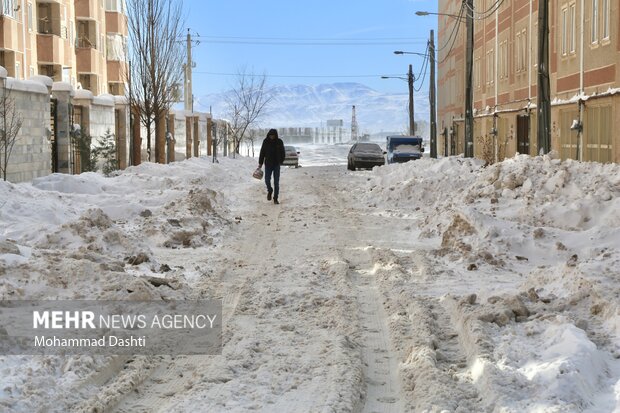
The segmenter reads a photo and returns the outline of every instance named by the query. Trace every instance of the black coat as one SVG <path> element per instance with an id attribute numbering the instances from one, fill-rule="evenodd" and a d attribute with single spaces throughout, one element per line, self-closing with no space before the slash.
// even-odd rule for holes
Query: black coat
<path id="1" fill-rule="evenodd" d="M 272 139 L 267 137 L 263 140 L 262 144 L 259 157 L 259 164 L 264 164 L 268 166 L 272 166 L 279 165 L 283 164 L 285 156 L 285 151 L 283 142 L 280 138 Z"/>

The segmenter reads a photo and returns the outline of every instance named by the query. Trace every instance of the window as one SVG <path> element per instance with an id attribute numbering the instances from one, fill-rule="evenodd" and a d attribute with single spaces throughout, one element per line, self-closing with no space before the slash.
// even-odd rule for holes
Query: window
<path id="1" fill-rule="evenodd" d="M 609 0 L 602 0 L 602 39 L 607 41 L 610 37 L 610 7 L 609 9 L 610 4 Z"/>
<path id="2" fill-rule="evenodd" d="M 507 40 L 500 43 L 499 52 L 499 74 L 498 72 L 499 79 L 504 79 L 508 77 L 508 72 L 507 74 L 508 66 Z"/>
<path id="3" fill-rule="evenodd" d="M 592 0 L 591 3 L 591 43 L 596 44 L 598 41 L 598 27 L 599 23 L 598 2 L 600 0 Z"/>
<path id="4" fill-rule="evenodd" d="M 3 0 L 2 5 L 2 14 L 9 17 L 16 19 L 18 14 L 17 14 L 19 3 L 18 5 L 18 0 Z"/>
<path id="5" fill-rule="evenodd" d="M 491 49 L 491 50 L 487 52 L 486 59 L 487 66 L 486 70 L 487 76 L 486 83 L 488 84 L 492 84 L 494 83 L 495 71 L 495 54 L 493 49 Z"/>
<path id="6" fill-rule="evenodd" d="M 91 48 L 97 48 L 97 39 L 96 32 L 97 34 L 96 25 L 94 21 L 88 20 L 79 20 L 77 29 L 78 39 L 78 47 Z"/>
<path id="7" fill-rule="evenodd" d="M 521 72 L 525 71 L 527 67 L 527 33 L 525 29 L 516 34 L 516 71 Z"/>
<path id="8" fill-rule="evenodd" d="M 561 16 L 562 22 L 562 39 L 561 43 L 562 47 L 561 51 L 563 56 L 567 55 L 568 47 L 568 35 L 569 37 L 568 28 L 568 10 L 569 9 L 566 8 L 562 9 L 562 18 Z"/>
<path id="9" fill-rule="evenodd" d="M 532 52 L 531 42 L 529 46 L 530 53 L 532 53 L 532 55 L 533 67 L 536 68 L 538 64 L 538 53 L 537 51 L 533 53 Z M 533 33 L 538 33 L 538 23 L 535 23 Z"/>
<path id="10" fill-rule="evenodd" d="M 481 57 L 477 57 L 475 61 L 474 76 L 474 81 L 476 88 L 480 88 L 482 84 L 482 66 Z"/>
<path id="11" fill-rule="evenodd" d="M 19 62 L 16 62 L 15 65 L 15 79 L 21 79 L 21 67 Z"/>
<path id="12" fill-rule="evenodd" d="M 32 3 L 28 3 L 27 7 L 28 31 L 31 33 L 35 25 L 33 13 L 33 8 Z"/>
<path id="13" fill-rule="evenodd" d="M 124 0 L 106 0 L 106 11 L 124 13 Z"/>
<path id="14" fill-rule="evenodd" d="M 569 49 L 570 53 L 575 53 L 576 43 L 576 31 L 575 27 L 576 19 L 576 4 L 572 3 L 569 7 L 569 23 L 570 35 L 569 40 L 570 40 L 569 44 L 570 48 Z"/>
<path id="15" fill-rule="evenodd" d="M 107 60 L 112 61 L 125 61 L 125 55 L 127 38 L 119 34 L 111 34 L 107 34 L 107 43 L 106 47 L 107 53 Z"/>

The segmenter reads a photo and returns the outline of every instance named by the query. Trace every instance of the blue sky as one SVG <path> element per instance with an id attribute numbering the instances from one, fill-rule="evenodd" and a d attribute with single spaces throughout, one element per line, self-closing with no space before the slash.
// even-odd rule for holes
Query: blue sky
<path id="1" fill-rule="evenodd" d="M 187 26 L 195 34 L 199 35 L 200 44 L 193 47 L 194 73 L 194 94 L 198 96 L 228 90 L 234 81 L 234 75 L 243 65 L 255 73 L 267 73 L 269 85 L 286 84 L 314 84 L 344 82 L 357 82 L 365 84 L 379 91 L 393 93 L 407 93 L 407 84 L 399 79 L 380 79 L 381 75 L 405 75 L 410 62 L 416 74 L 420 71 L 424 59 L 413 55 L 398 56 L 393 54 L 394 49 L 423 53 L 431 30 L 437 27 L 437 16 L 418 17 L 414 13 L 418 10 L 437 12 L 437 0 L 315 0 L 309 1 L 287 0 L 184 0 L 184 6 L 187 12 Z"/>

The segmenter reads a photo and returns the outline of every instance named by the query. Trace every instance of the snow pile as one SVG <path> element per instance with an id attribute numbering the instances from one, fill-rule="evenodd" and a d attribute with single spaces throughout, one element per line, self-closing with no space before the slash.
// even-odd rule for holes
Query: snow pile
<path id="1" fill-rule="evenodd" d="M 479 161 L 454 157 L 433 160 L 428 158 L 404 164 L 375 168 L 370 175 L 363 198 L 371 207 L 409 209 L 421 217 L 416 234 L 430 261 L 427 267 L 441 270 L 448 286 L 438 290 L 442 305 L 449 314 L 462 346 L 466 349 L 468 367 L 460 373 L 478 389 L 484 405 L 511 411 L 614 411 L 620 409 L 620 251 L 620 166 L 616 164 L 583 163 L 543 157 L 518 156 L 487 167 Z M 409 299 L 401 298 L 400 305 L 419 315 L 420 291 L 419 286 L 410 288 Z M 384 281 L 387 290 L 403 292 L 403 287 Z M 412 383 L 419 384 L 413 376 Z"/>
<path id="2" fill-rule="evenodd" d="M 0 183 L 0 299 L 69 299 L 152 300 L 191 299 L 195 294 L 191 287 L 197 273 L 207 272 L 208 268 L 193 266 L 164 252 L 180 248 L 209 248 L 232 221 L 227 206 L 231 195 L 230 180 L 248 180 L 254 163 L 246 159 L 221 159 L 219 165 L 204 159 L 192 159 L 169 165 L 145 164 L 122 171 L 110 178 L 94 173 L 75 175 L 55 174 L 37 179 L 31 184 Z M 2 411 L 66 411 L 92 389 L 96 381 L 89 385 L 89 380 L 116 362 L 114 358 L 99 356 L 50 357 L 46 356 L 34 357 L 0 356 L 1 375 L 0 406 Z"/>

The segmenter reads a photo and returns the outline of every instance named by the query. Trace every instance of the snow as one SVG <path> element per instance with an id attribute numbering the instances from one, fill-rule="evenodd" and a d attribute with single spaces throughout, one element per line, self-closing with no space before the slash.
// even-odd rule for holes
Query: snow
<path id="1" fill-rule="evenodd" d="M 371 171 L 348 172 L 344 166 L 350 145 L 317 145 L 299 144 L 301 169 L 283 168 L 281 206 L 264 201 L 264 185 L 251 177 L 257 160 L 249 158 L 191 159 L 165 166 L 148 163 L 105 177 L 94 172 L 77 175 L 54 174 L 23 184 L 0 183 L 0 299 L 183 299 L 212 296 L 223 299 L 225 327 L 221 357 L 0 356 L 0 405 L 3 411 L 198 411 L 371 411 L 620 412 L 620 165 L 561 161 L 551 156 L 518 156 L 487 167 L 479 160 L 450 157 L 376 167 Z M 177 288 L 156 287 L 144 280 L 149 276 L 167 277 Z M 129 259 L 139 255 L 147 260 L 132 266 Z"/>
<path id="2" fill-rule="evenodd" d="M 420 153 L 420 149 L 419 145 L 402 144 L 398 144 L 393 147 L 393 152 L 397 154 L 406 153 Z"/>

